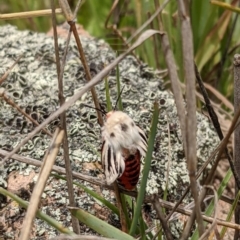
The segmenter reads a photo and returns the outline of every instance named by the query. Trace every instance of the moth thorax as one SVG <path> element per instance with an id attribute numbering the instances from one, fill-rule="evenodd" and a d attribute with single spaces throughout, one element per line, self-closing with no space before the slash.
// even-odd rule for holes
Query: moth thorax
<path id="1" fill-rule="evenodd" d="M 123 148 L 121 149 L 122 155 L 125 159 L 129 157 L 131 155 L 135 155 L 138 150 L 137 148 L 133 147 L 129 148 L 130 149 L 126 148 Z"/>

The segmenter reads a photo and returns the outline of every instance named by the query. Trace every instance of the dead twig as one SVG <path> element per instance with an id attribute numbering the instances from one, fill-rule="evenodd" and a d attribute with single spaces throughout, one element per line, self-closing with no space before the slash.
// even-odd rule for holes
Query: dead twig
<path id="1" fill-rule="evenodd" d="M 214 216 L 213 221 L 211 225 L 203 234 L 199 239 L 199 240 L 203 240 L 207 238 L 214 229 L 217 223 L 217 219 L 218 205 L 218 196 L 216 191 L 213 186 L 204 186 L 204 188 L 208 188 L 212 190 L 214 194 L 214 208 L 215 206 L 214 212 Z"/>
<path id="2" fill-rule="evenodd" d="M 24 220 L 19 240 L 25 240 L 29 239 L 32 225 L 34 219 L 36 214 L 41 197 L 43 191 L 48 178 L 50 173 L 56 157 L 62 141 L 64 135 L 64 131 L 62 129 L 61 131 L 57 128 L 55 132 L 50 146 L 48 150 L 45 155 L 38 179 L 33 191 L 27 211 Z"/>
<path id="3" fill-rule="evenodd" d="M 195 65 L 195 72 L 198 83 L 201 91 L 204 98 L 205 104 L 212 122 L 215 128 L 220 140 L 222 140 L 224 136 L 223 135 L 218 119 L 218 118 L 212 106 L 208 95 L 204 85 L 200 74 L 197 68 L 196 63 Z M 225 153 L 228 160 L 229 164 L 234 176 L 235 181 L 239 189 L 240 189 L 240 180 L 234 165 L 231 157 L 227 148 L 226 146 L 225 151 Z M 218 162 L 215 162 L 216 167 L 214 167 L 215 169 L 218 165 Z"/>

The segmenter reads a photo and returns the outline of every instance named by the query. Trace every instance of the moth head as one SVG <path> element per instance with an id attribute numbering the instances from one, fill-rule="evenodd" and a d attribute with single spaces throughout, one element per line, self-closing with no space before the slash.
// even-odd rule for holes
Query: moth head
<path id="1" fill-rule="evenodd" d="M 114 110 L 111 111 L 107 113 L 106 114 L 106 119 L 110 118 L 113 114 L 114 112 Z"/>

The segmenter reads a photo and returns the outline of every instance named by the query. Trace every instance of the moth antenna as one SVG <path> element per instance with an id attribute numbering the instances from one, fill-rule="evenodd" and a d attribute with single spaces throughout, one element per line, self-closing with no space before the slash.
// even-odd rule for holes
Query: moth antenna
<path id="1" fill-rule="evenodd" d="M 123 88 L 121 90 L 116 102 L 114 109 L 115 112 L 117 105 L 117 104 L 119 100 L 125 86 L 123 86 Z"/>
<path id="2" fill-rule="evenodd" d="M 107 113 L 105 110 L 96 108 L 88 105 L 86 104 L 80 104 L 86 107 L 94 109 L 101 112 L 103 115 L 106 115 Z"/>

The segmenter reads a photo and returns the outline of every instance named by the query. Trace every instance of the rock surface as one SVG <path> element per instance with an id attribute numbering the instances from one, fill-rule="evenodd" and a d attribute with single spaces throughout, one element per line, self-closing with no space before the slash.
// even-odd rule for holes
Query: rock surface
<path id="1" fill-rule="evenodd" d="M 145 65 L 139 65 L 133 56 L 127 56 L 119 65 L 121 86 L 125 86 L 122 96 L 124 110 L 148 135 L 150 127 L 153 103 L 156 98 L 159 102 L 161 109 L 159 118 L 158 131 L 147 188 L 147 194 L 158 193 L 161 197 L 166 185 L 166 175 L 168 162 L 170 158 L 168 193 L 168 199 L 174 202 L 181 196 L 189 181 L 181 141 L 181 135 L 173 96 L 171 92 L 163 89 L 161 78 L 151 69 Z M 19 31 L 13 26 L 7 25 L 0 28 L 0 77 L 4 74 L 13 63 L 16 58 L 24 55 L 1 86 L 5 88 L 6 92 L 18 105 L 40 123 L 59 107 L 58 98 L 58 90 L 53 39 L 44 34 L 27 31 Z M 67 112 L 67 119 L 70 154 L 73 170 L 96 176 L 102 177 L 102 170 L 94 167 L 100 159 L 101 140 L 100 135 L 100 128 L 97 122 L 95 110 L 81 106 L 81 102 L 93 106 L 90 91 L 82 96 Z M 0 148 L 10 151 L 30 132 L 34 129 L 33 124 L 27 120 L 1 98 L 0 105 Z M 70 223 L 70 216 L 66 208 L 67 202 L 67 187 L 64 181 L 60 181 L 50 177 L 43 197 L 41 209 L 68 227 Z M 64 92 L 66 99 L 71 96 L 86 83 L 85 75 L 78 54 L 74 39 L 72 38 L 68 52 L 64 75 Z M 81 37 L 82 43 L 92 74 L 95 74 L 115 58 L 115 52 L 102 40 Z M 197 112 L 197 124 L 198 164 L 201 165 L 208 157 L 219 142 L 218 138 L 208 118 Z M 51 140 L 45 133 L 40 133 L 20 149 L 19 154 L 41 160 Z M 33 171 L 38 172 L 38 168 L 11 160 L 5 166 L 0 176 L 0 185 L 7 188 L 9 173 L 16 171 L 21 174 L 28 175 Z M 75 188 L 78 206 L 96 215 L 96 202 L 83 191 Z M 40 220 L 35 220 L 35 226 L 33 236 L 36 240 L 41 236 L 48 238 L 58 233 Z M 116 70 L 112 70 L 108 78 L 112 102 L 114 105 L 117 98 L 116 83 Z M 96 86 L 101 105 L 106 106 L 104 81 Z M 114 196 L 107 190 L 85 184 L 89 187 L 101 192 L 104 197 L 113 200 Z M 64 55 L 65 39 L 59 39 L 60 56 Z M 52 133 L 59 122 L 58 118 L 47 127 Z M 57 165 L 64 166 L 61 150 L 56 161 Z M 115 220 L 115 216 L 110 214 L 107 220 L 111 223 Z M 12 218 L 22 215 L 22 211 L 18 210 Z M 84 226 L 84 230 L 86 233 L 90 230 Z M 9 240 L 13 237 L 8 231 Z M 168 132 L 168 125 L 170 129 L 170 136 Z M 174 237 L 178 237 L 177 231 Z M 6 203 L 0 207 L 5 207 Z"/>

